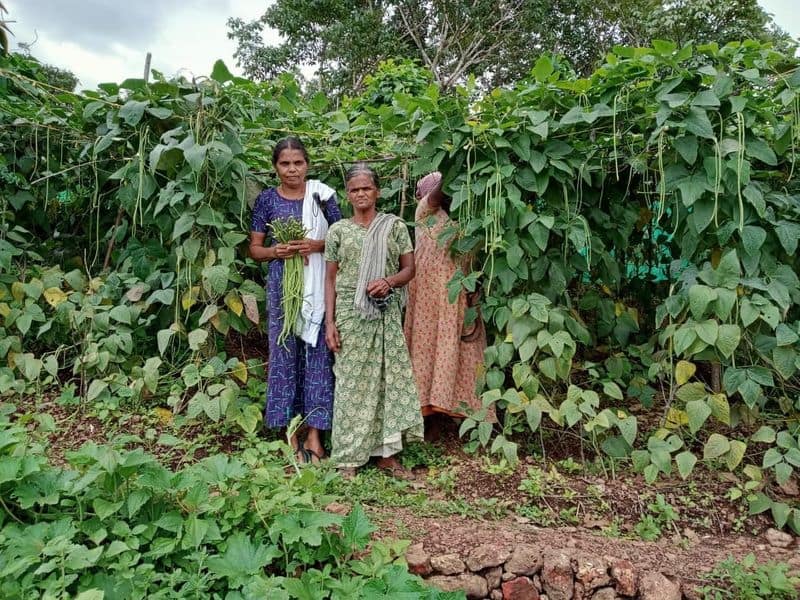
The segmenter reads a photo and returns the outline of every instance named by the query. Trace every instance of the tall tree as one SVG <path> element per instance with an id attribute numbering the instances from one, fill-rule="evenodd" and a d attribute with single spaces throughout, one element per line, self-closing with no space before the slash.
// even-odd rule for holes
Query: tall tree
<path id="1" fill-rule="evenodd" d="M 0 1 L 0 51 L 5 54 L 7 54 L 9 49 L 9 41 L 8 37 L 11 32 L 8 26 L 8 22 L 5 17 L 7 14 L 7 10 L 4 5 Z"/>
<path id="2" fill-rule="evenodd" d="M 397 56 L 418 61 L 432 72 L 434 78 L 445 90 L 474 73 L 485 87 L 503 85 L 526 75 L 543 51 L 563 55 L 580 73 L 588 73 L 613 45 L 648 45 L 652 39 L 672 39 L 680 44 L 730 41 L 751 38 L 772 41 L 785 51 L 794 41 L 778 28 L 756 0 L 308 0 L 276 0 L 258 20 L 228 19 L 229 37 L 237 42 L 236 59 L 250 77 L 265 79 L 283 71 L 314 67 L 317 85 L 325 91 L 335 93 L 360 90 L 365 75 L 384 59 Z M 262 33 L 265 26 L 275 28 L 283 37 L 283 43 L 269 47 L 263 43 Z"/>

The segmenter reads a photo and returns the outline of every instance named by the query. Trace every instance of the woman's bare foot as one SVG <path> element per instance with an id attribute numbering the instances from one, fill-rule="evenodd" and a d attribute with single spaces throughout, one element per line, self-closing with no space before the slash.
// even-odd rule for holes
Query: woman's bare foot
<path id="1" fill-rule="evenodd" d="M 342 467 L 337 470 L 339 474 L 344 480 L 349 481 L 355 478 L 356 474 L 356 468 L 352 467 Z"/>
<path id="2" fill-rule="evenodd" d="M 389 457 L 381 457 L 376 462 L 377 467 L 395 477 L 401 477 L 406 476 L 410 473 L 406 470 L 395 456 L 391 456 Z"/>

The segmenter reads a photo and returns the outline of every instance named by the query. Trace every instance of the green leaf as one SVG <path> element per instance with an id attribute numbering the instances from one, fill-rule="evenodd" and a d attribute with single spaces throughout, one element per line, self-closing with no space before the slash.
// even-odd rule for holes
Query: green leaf
<path id="1" fill-rule="evenodd" d="M 730 451 L 731 447 L 730 441 L 724 436 L 713 432 L 707 441 L 704 447 L 704 460 L 709 460 L 718 458 Z"/>
<path id="2" fill-rule="evenodd" d="M 183 214 L 174 223 L 171 239 L 174 240 L 191 230 L 195 222 L 194 216 L 189 214 Z"/>
<path id="3" fill-rule="evenodd" d="M 757 256 L 760 252 L 761 248 L 766 240 L 766 231 L 760 227 L 748 225 L 744 227 L 743 231 L 741 233 L 743 247 L 746 253 L 751 256 Z"/>
<path id="4" fill-rule="evenodd" d="M 603 390 L 605 394 L 612 398 L 619 400 L 624 400 L 624 396 L 619 386 L 615 382 L 611 381 L 607 381 L 603 383 Z"/>
<path id="5" fill-rule="evenodd" d="M 238 587 L 254 576 L 261 573 L 263 568 L 272 563 L 273 559 L 277 558 L 282 555 L 276 546 L 269 546 L 262 544 L 256 544 L 244 532 L 235 532 L 226 541 L 226 551 L 222 554 L 209 557 L 207 563 L 209 571 L 218 576 L 231 579 L 234 587 Z"/>
<path id="6" fill-rule="evenodd" d="M 700 284 L 694 284 L 689 289 L 689 304 L 693 317 L 698 320 L 702 319 L 705 315 L 705 311 L 709 304 L 717 298 L 716 291 L 707 286 Z"/>
<path id="7" fill-rule="evenodd" d="M 234 79 L 234 77 L 225 64 L 221 59 L 215 61 L 211 74 L 211 79 L 220 83 L 225 83 Z"/>
<path id="8" fill-rule="evenodd" d="M 747 447 L 746 443 L 739 440 L 730 440 L 730 449 L 726 458 L 726 465 L 729 470 L 732 471 L 740 464 L 744 457 Z"/>
<path id="9" fill-rule="evenodd" d="M 772 515 L 777 528 L 782 529 L 786 525 L 791 509 L 788 505 L 782 502 L 773 502 L 771 508 Z"/>
<path id="10" fill-rule="evenodd" d="M 698 93 L 692 101 L 692 106 L 705 107 L 719 107 L 721 104 L 717 95 L 711 90 L 705 90 Z"/>
<path id="11" fill-rule="evenodd" d="M 738 346 L 741 339 L 741 331 L 738 325 L 724 324 L 719 327 L 719 332 L 716 346 L 725 358 L 730 358 Z"/>
<path id="12" fill-rule="evenodd" d="M 780 486 L 787 482 L 791 476 L 793 472 L 793 467 L 785 462 L 780 462 L 774 466 L 776 481 Z"/>
<path id="13" fill-rule="evenodd" d="M 754 442 L 765 443 L 771 444 L 775 442 L 776 436 L 775 430 L 771 427 L 766 425 L 762 425 L 751 437 L 750 440 Z"/>
<path id="14" fill-rule="evenodd" d="M 342 522 L 341 527 L 343 540 L 351 550 L 360 550 L 366 547 L 370 540 L 370 536 L 376 529 L 371 523 L 360 504 L 356 504 Z"/>
<path id="15" fill-rule="evenodd" d="M 714 130 L 705 110 L 696 106 L 691 106 L 689 112 L 683 122 L 687 131 L 701 137 L 709 139 L 714 139 Z"/>
<path id="16" fill-rule="evenodd" d="M 698 149 L 697 137 L 690 135 L 686 135 L 674 139 L 673 144 L 675 148 L 686 163 L 693 165 L 697 159 Z"/>
<path id="17" fill-rule="evenodd" d="M 145 108 L 149 105 L 149 101 L 142 101 L 128 100 L 119 111 L 119 115 L 128 125 L 133 126 L 137 125 L 143 116 Z"/>
<path id="18" fill-rule="evenodd" d="M 98 379 L 94 379 L 90 384 L 87 394 L 87 400 L 92 401 L 96 399 L 102 392 L 108 388 L 108 382 Z"/>
<path id="19" fill-rule="evenodd" d="M 702 400 L 704 401 L 708 395 L 704 383 L 700 382 L 692 382 L 694 383 L 689 383 L 682 386 L 676 391 L 676 397 L 686 403 Z"/>
<path id="20" fill-rule="evenodd" d="M 170 329 L 162 329 L 157 332 L 157 343 L 159 352 L 162 356 L 166 350 L 169 343 L 171 339 L 175 332 L 173 329 L 169 328 Z"/>
<path id="21" fill-rule="evenodd" d="M 183 150 L 185 160 L 195 173 L 199 172 L 202 168 L 206 158 L 207 146 L 194 143 Z"/>
<path id="22" fill-rule="evenodd" d="M 748 138 L 745 145 L 745 154 L 750 157 L 759 160 L 764 163 L 771 166 L 776 166 L 778 161 L 774 151 L 770 147 L 762 138 Z"/>
<path id="23" fill-rule="evenodd" d="M 683 451 L 675 456 L 675 461 L 677 465 L 680 477 L 685 480 L 691 473 L 697 461 L 697 457 L 690 451 Z"/>
<path id="24" fill-rule="evenodd" d="M 542 55 L 536 62 L 533 69 L 533 74 L 538 82 L 545 82 L 554 71 L 554 65 L 548 55 Z"/>
<path id="25" fill-rule="evenodd" d="M 191 350 L 195 351 L 199 350 L 201 346 L 205 343 L 208 337 L 208 332 L 204 329 L 195 329 L 188 334 L 188 340 L 189 346 Z"/>
<path id="26" fill-rule="evenodd" d="M 689 424 L 689 428 L 692 433 L 696 433 L 703 425 L 712 412 L 705 400 L 694 400 L 686 403 L 686 412 L 688 416 Z"/>
<path id="27" fill-rule="evenodd" d="M 228 266 L 220 265 L 214 265 L 202 269 L 203 285 L 209 296 L 215 297 L 223 295 L 227 289 L 230 270 Z"/>
<path id="28" fill-rule="evenodd" d="M 718 321 L 711 319 L 709 319 L 696 324 L 695 328 L 699 338 L 704 342 L 712 346 L 715 345 L 718 336 L 719 328 Z"/>

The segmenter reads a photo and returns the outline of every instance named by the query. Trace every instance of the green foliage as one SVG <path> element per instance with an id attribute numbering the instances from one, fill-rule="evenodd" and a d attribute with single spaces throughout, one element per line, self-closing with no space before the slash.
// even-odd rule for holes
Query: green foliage
<path id="1" fill-rule="evenodd" d="M 754 554 L 750 554 L 740 561 L 730 557 L 718 565 L 705 578 L 709 583 L 699 590 L 703 597 L 712 600 L 746 600 L 789 599 L 797 597 L 797 589 L 800 584 L 800 578 L 787 576 L 788 566 L 775 563 L 757 564 Z"/>
<path id="2" fill-rule="evenodd" d="M 401 566 L 404 545 L 380 543 L 365 551 L 374 529 L 358 504 L 345 518 L 319 509 L 332 499 L 330 487 L 335 475 L 309 468 L 297 476 L 286 476 L 279 442 L 259 442 L 237 457 L 214 455 L 174 473 L 140 449 L 128 451 L 120 447 L 86 445 L 68 456 L 69 465 L 62 469 L 48 464 L 41 446 L 30 441 L 25 428 L 11 423 L 5 416 L 0 419 L 0 495 L 3 499 L 0 521 L 0 594 L 7 599 L 40 597 L 169 598 L 371 598 L 403 592 L 407 598 L 447 598 L 427 589 Z"/>
<path id="3" fill-rule="evenodd" d="M 248 76 L 264 81 L 285 72 L 298 73 L 303 65 L 317 70 L 311 86 L 337 96 L 364 90 L 365 76 L 381 61 L 400 58 L 420 62 L 444 90 L 475 77 L 486 89 L 512 84 L 533 72 L 542 74 L 548 69 L 531 49 L 563 55 L 567 61 L 556 69 L 570 70 L 569 64 L 583 75 L 589 75 L 607 53 L 617 45 L 648 46 L 655 40 L 674 40 L 680 44 L 726 43 L 746 39 L 769 41 L 791 56 L 796 43 L 773 23 L 771 17 L 753 0 L 683 0 L 676 2 L 653 0 L 596 1 L 592 0 L 533 0 L 500 4 L 486 0 L 384 0 L 380 2 L 346 2 L 339 0 L 320 2 L 279 0 L 268 7 L 262 16 L 249 22 L 237 17 L 228 19 L 228 36 L 237 43 L 235 58 Z M 279 45 L 265 45 L 262 35 L 265 25 L 279 31 L 283 39 Z"/>
<path id="4" fill-rule="evenodd" d="M 647 512 L 643 514 L 640 519 L 634 527 L 635 534 L 641 539 L 645 541 L 654 541 L 660 538 L 665 533 L 665 529 L 669 529 L 677 519 L 678 515 L 676 511 L 666 500 L 662 494 L 657 494 L 655 501 L 647 505 Z"/>

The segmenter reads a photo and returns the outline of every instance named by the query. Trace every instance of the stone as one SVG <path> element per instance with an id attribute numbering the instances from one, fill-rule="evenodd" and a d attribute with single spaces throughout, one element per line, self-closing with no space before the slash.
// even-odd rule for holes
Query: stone
<path id="1" fill-rule="evenodd" d="M 454 554 L 447 554 L 445 555 L 435 556 L 430 559 L 432 568 L 437 572 L 444 575 L 454 575 L 463 573 L 465 569 L 465 565 L 458 555 Z"/>
<path id="2" fill-rule="evenodd" d="M 591 595 L 591 600 L 619 600 L 620 598 L 617 594 L 614 588 L 608 587 L 604 587 L 596 590 L 592 596 Z"/>
<path id="3" fill-rule="evenodd" d="M 608 572 L 608 563 L 602 558 L 587 554 L 580 554 L 575 557 L 575 579 L 583 586 L 586 593 L 597 588 L 607 586 L 612 582 Z"/>
<path id="4" fill-rule="evenodd" d="M 467 598 L 477 600 L 486 598 L 489 592 L 486 580 L 478 575 L 465 573 L 455 576 L 432 576 L 426 580 L 426 584 L 447 592 L 464 591 Z"/>
<path id="5" fill-rule="evenodd" d="M 629 560 L 614 560 L 611 564 L 610 572 L 617 592 L 624 596 L 636 596 L 638 589 L 638 575 L 633 565 Z"/>
<path id="6" fill-rule="evenodd" d="M 503 568 L 498 566 L 487 570 L 484 574 L 484 576 L 487 581 L 488 588 L 492 590 L 500 587 L 503 572 Z"/>
<path id="7" fill-rule="evenodd" d="M 541 575 L 543 589 L 550 600 L 572 600 L 573 596 L 574 588 L 573 574 L 570 555 L 562 551 L 553 551 L 544 553 Z"/>
<path id="8" fill-rule="evenodd" d="M 640 600 L 682 600 L 682 596 L 680 584 L 672 581 L 659 572 L 648 572 L 640 578 L 639 586 Z"/>
<path id="9" fill-rule="evenodd" d="M 323 509 L 327 512 L 344 516 L 348 515 L 351 509 L 349 505 L 336 502 L 332 502 Z"/>
<path id="10" fill-rule="evenodd" d="M 783 494 L 788 496 L 795 497 L 800 496 L 800 489 L 798 486 L 798 480 L 793 474 L 789 479 L 782 484 L 778 484 L 780 489 Z"/>
<path id="11" fill-rule="evenodd" d="M 504 600 L 540 600 L 540 596 L 538 591 L 531 580 L 526 577 L 518 577 L 512 580 L 504 582 L 502 586 L 502 592 Z"/>
<path id="12" fill-rule="evenodd" d="M 475 572 L 494 567 L 504 564 L 509 559 L 509 553 L 506 548 L 496 545 L 489 545 L 477 546 L 471 551 L 466 560 L 466 564 L 470 571 Z"/>
<path id="13" fill-rule="evenodd" d="M 771 546 L 779 548 L 788 548 L 793 544 L 794 540 L 792 535 L 774 528 L 771 528 L 766 531 L 765 536 L 766 539 Z"/>
<path id="14" fill-rule="evenodd" d="M 408 565 L 409 572 L 416 575 L 425 576 L 429 575 L 432 571 L 430 555 L 425 551 L 422 543 L 411 545 L 406 552 L 406 561 Z"/>
<path id="15" fill-rule="evenodd" d="M 507 572 L 504 572 L 502 575 L 501 579 L 503 582 L 511 580 L 517 577 L 514 573 Z"/>
<path id="16" fill-rule="evenodd" d="M 519 545 L 513 551 L 505 566 L 505 571 L 519 575 L 523 575 L 530 576 L 538 573 L 542 566 L 542 554 L 534 546 L 528 545 Z"/>
<path id="17" fill-rule="evenodd" d="M 493 600 L 504 600 L 503 592 L 499 589 L 496 589 L 491 591 L 490 595 L 490 599 Z"/>

